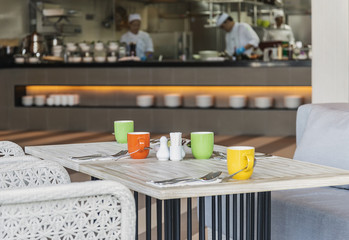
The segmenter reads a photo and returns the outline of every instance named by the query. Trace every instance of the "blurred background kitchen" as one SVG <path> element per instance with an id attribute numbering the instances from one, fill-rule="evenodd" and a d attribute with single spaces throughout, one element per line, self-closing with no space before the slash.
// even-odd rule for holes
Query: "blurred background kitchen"
<path id="1" fill-rule="evenodd" d="M 119 59 L 128 55 L 128 47 L 119 42 L 121 35 L 127 31 L 128 15 L 132 13 L 139 13 L 142 17 L 141 30 L 148 32 L 153 40 L 154 46 L 154 54 L 152 60 L 201 60 L 205 60 L 206 56 L 219 57 L 225 48 L 224 32 L 215 26 L 215 16 L 222 12 L 227 12 L 238 22 L 244 22 L 251 25 L 261 40 L 260 49 L 256 50 L 256 55 L 259 60 L 302 60 L 311 58 L 311 0 L 253 0 L 249 1 L 239 0 L 214 0 L 210 1 L 188 0 L 184 1 L 174 0 L 78 0 L 74 1 L 64 0 L 57 1 L 17 0 L 9 1 L 1 0 L 0 21 L 2 28 L 0 35 L 0 42 L 3 57 L 18 57 L 17 63 L 33 63 L 49 61 L 84 62 L 84 56 L 87 63 L 95 52 L 94 46 L 99 42 L 103 43 L 105 57 L 115 55 Z M 262 40 L 274 22 L 275 10 L 282 10 L 284 14 L 284 22 L 292 28 L 295 40 L 291 47 L 288 42 L 275 42 L 265 44 Z M 276 53 L 278 46 L 282 46 L 282 55 Z M 114 52 L 110 54 L 110 43 L 114 46 Z M 268 46 L 271 51 L 264 51 Z M 263 54 L 269 55 L 263 59 Z"/>

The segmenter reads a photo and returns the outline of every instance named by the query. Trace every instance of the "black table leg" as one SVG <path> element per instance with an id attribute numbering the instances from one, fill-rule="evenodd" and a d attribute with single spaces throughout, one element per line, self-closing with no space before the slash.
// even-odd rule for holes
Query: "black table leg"
<path id="1" fill-rule="evenodd" d="M 254 240 L 255 232 L 255 193 L 251 193 L 251 231 L 252 229 L 251 234 L 251 239 Z"/>
<path id="2" fill-rule="evenodd" d="M 151 240 L 151 198 L 150 196 L 146 196 L 146 240 Z"/>
<path id="3" fill-rule="evenodd" d="M 157 240 L 162 240 L 162 201 L 157 199 L 156 201 L 157 211 Z"/>
<path id="4" fill-rule="evenodd" d="M 234 194 L 233 197 L 233 240 L 237 240 L 237 194 Z"/>
<path id="5" fill-rule="evenodd" d="M 187 200 L 187 240 L 192 240 L 192 200 L 193 199 L 189 198 Z"/>
<path id="6" fill-rule="evenodd" d="M 134 191 L 135 206 L 136 212 L 136 220 L 135 235 L 135 239 L 137 240 L 138 238 L 138 192 Z"/>
<path id="7" fill-rule="evenodd" d="M 171 204 L 171 200 L 165 200 L 164 205 L 164 220 L 165 228 L 164 230 L 165 240 L 172 240 L 172 216 L 171 212 L 172 212 Z"/>
<path id="8" fill-rule="evenodd" d="M 264 240 L 264 215 L 265 211 L 264 200 L 264 193 L 260 192 L 257 196 L 258 200 L 257 198 L 257 240 Z"/>
<path id="9" fill-rule="evenodd" d="M 270 240 L 271 238 L 271 192 L 267 192 L 263 193 L 265 194 L 265 240 Z"/>
<path id="10" fill-rule="evenodd" d="M 220 194 L 217 199 L 218 205 L 218 210 L 217 208 L 218 216 L 218 240 L 222 240 L 222 197 Z"/>
<path id="11" fill-rule="evenodd" d="M 173 199 L 173 232 L 174 240 L 180 240 L 181 230 L 180 225 L 180 199 Z"/>
<path id="12" fill-rule="evenodd" d="M 250 201 L 251 201 L 250 197 L 250 193 L 247 193 L 246 196 L 246 240 L 251 240 L 251 209 L 251 205 Z"/>
<path id="13" fill-rule="evenodd" d="M 213 196 L 211 198 L 212 203 L 211 201 L 211 207 L 212 207 L 211 211 L 212 215 L 212 240 L 216 240 L 216 200 L 215 202 L 216 198 L 217 197 Z"/>
<path id="14" fill-rule="evenodd" d="M 244 240 L 244 194 L 240 194 L 240 240 Z"/>
<path id="15" fill-rule="evenodd" d="M 230 195 L 226 195 L 226 214 L 225 212 L 226 220 L 226 239 L 229 239 L 230 237 Z"/>
<path id="16" fill-rule="evenodd" d="M 205 198 L 203 197 L 199 197 L 199 240 L 205 240 Z"/>

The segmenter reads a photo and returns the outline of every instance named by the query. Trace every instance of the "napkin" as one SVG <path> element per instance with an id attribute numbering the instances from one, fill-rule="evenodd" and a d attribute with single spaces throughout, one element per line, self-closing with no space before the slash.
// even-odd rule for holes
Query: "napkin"
<path id="1" fill-rule="evenodd" d="M 169 187 L 173 187 L 186 186 L 201 185 L 212 184 L 221 182 L 222 179 L 218 179 L 220 178 L 214 180 L 200 181 L 185 181 L 173 183 L 163 184 L 155 183 L 152 181 L 147 181 L 146 183 L 154 186 L 164 188 Z"/>

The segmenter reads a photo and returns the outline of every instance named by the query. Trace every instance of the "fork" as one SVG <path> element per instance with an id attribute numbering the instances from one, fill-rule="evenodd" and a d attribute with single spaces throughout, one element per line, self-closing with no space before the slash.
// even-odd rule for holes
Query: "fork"
<path id="1" fill-rule="evenodd" d="M 93 158 L 100 157 L 107 157 L 100 154 L 93 154 L 91 155 L 79 156 L 75 157 L 71 157 L 72 159 L 85 160 L 89 160 Z M 121 150 L 115 154 L 109 155 L 107 156 L 114 157 L 118 157 L 126 154 L 129 152 L 126 150 Z"/>

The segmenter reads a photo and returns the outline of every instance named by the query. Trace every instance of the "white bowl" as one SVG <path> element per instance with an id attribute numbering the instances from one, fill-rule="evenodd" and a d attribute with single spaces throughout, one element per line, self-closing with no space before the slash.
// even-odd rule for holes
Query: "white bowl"
<path id="1" fill-rule="evenodd" d="M 229 106 L 232 108 L 244 108 L 246 106 L 247 98 L 245 95 L 233 95 L 229 96 Z"/>
<path id="2" fill-rule="evenodd" d="M 15 57 L 15 63 L 18 64 L 23 64 L 25 62 L 25 58 L 23 57 Z"/>
<path id="3" fill-rule="evenodd" d="M 266 97 L 257 97 L 254 99 L 255 103 L 255 107 L 258 108 L 264 109 L 271 108 L 273 104 L 273 99 L 274 98 L 270 97 L 264 96 Z"/>
<path id="4" fill-rule="evenodd" d="M 166 94 L 164 97 L 164 105 L 167 107 L 174 108 L 176 107 L 180 107 L 182 103 L 182 95 L 178 94 Z"/>
<path id="5" fill-rule="evenodd" d="M 73 62 L 76 63 L 80 63 L 82 60 L 82 58 L 78 56 L 74 56 L 73 58 Z"/>
<path id="6" fill-rule="evenodd" d="M 34 64 L 39 62 L 39 58 L 35 57 L 30 57 L 28 61 L 30 61 L 28 62 Z"/>
<path id="7" fill-rule="evenodd" d="M 77 46 L 73 45 L 69 45 L 68 44 L 67 49 L 69 52 L 73 52 L 77 50 Z"/>
<path id="8" fill-rule="evenodd" d="M 289 95 L 284 97 L 284 106 L 289 109 L 295 109 L 299 107 L 302 103 L 303 101 L 303 97 L 298 95 Z"/>
<path id="9" fill-rule="evenodd" d="M 109 44 L 108 48 L 109 48 L 110 51 L 116 51 L 118 49 L 118 45 L 116 44 Z"/>
<path id="10" fill-rule="evenodd" d="M 213 106 L 214 102 L 214 97 L 211 95 L 197 95 L 196 98 L 196 106 L 200 108 L 209 108 Z"/>
<path id="11" fill-rule="evenodd" d="M 138 95 L 136 100 L 137 104 L 137 106 L 142 107 L 150 107 L 154 105 L 154 97 L 155 99 L 154 95 Z"/>
<path id="12" fill-rule="evenodd" d="M 85 63 L 89 63 L 93 62 L 93 58 L 91 57 L 83 57 L 83 62 Z"/>
<path id="13" fill-rule="evenodd" d="M 106 59 L 107 58 L 98 56 L 94 58 L 94 61 L 100 63 L 106 62 L 105 61 Z"/>
<path id="14" fill-rule="evenodd" d="M 107 59 L 108 62 L 113 63 L 117 61 L 117 57 L 115 56 L 108 56 Z"/>
<path id="15" fill-rule="evenodd" d="M 32 106 L 33 104 L 33 96 L 27 95 L 25 96 L 23 96 L 22 99 L 22 104 L 25 106 Z"/>
<path id="16" fill-rule="evenodd" d="M 219 55 L 219 52 L 218 51 L 210 50 L 206 50 L 202 51 L 199 51 L 200 59 L 203 60 L 207 60 L 207 58 L 216 57 L 220 56 Z"/>

